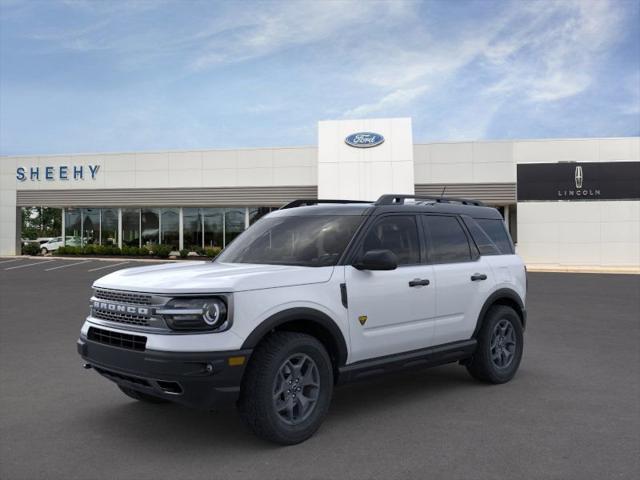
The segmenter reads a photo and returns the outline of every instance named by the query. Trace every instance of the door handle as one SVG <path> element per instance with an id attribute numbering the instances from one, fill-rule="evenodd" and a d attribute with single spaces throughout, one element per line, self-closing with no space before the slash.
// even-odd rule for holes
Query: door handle
<path id="1" fill-rule="evenodd" d="M 415 280 L 409 281 L 409 287 L 424 286 L 426 286 L 430 284 L 430 281 L 427 279 L 413 279 Z"/>
<path id="2" fill-rule="evenodd" d="M 487 275 L 485 274 L 476 273 L 471 276 L 471 281 L 487 280 Z"/>

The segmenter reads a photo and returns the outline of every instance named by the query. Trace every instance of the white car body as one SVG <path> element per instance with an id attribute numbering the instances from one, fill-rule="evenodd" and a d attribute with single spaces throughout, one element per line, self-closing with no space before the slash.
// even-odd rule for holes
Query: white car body
<path id="1" fill-rule="evenodd" d="M 517 371 L 523 351 L 523 334 L 526 322 L 526 268 L 516 253 L 499 211 L 471 200 L 431 198 L 426 202 L 404 204 L 404 196 L 385 195 L 374 204 L 366 202 L 314 201 L 331 205 L 300 207 L 309 201 L 300 200 L 266 216 L 244 232 L 213 261 L 189 261 L 123 269 L 94 281 L 90 307 L 76 347 L 86 366 L 116 383 L 126 396 L 148 402 L 171 401 L 198 408 L 213 408 L 222 397 L 237 400 L 241 415 L 256 434 L 282 444 L 298 443 L 313 434 L 327 411 L 334 385 L 397 369 L 461 362 L 475 379 L 497 384 L 509 381 Z"/>
<path id="2" fill-rule="evenodd" d="M 184 262 L 125 269 L 110 274 L 96 281 L 94 287 L 99 288 L 168 295 L 233 293 L 235 307 L 233 327 L 225 332 L 172 335 L 146 333 L 148 350 L 197 352 L 202 351 L 224 351 L 240 349 L 248 336 L 266 319 L 282 310 L 300 307 L 310 308 L 323 312 L 335 322 L 349 345 L 347 363 L 471 338 L 484 302 L 492 293 L 504 288 L 514 289 L 524 300 L 526 288 L 525 272 L 522 260 L 516 255 L 485 256 L 474 262 L 458 264 L 403 266 L 391 271 L 360 271 L 351 266 L 319 267 L 297 267 L 274 265 L 226 264 L 211 262 Z M 431 286 L 408 289 L 406 282 L 425 275 L 433 279 Z M 349 292 L 349 308 L 344 308 L 339 294 L 340 284 L 345 282 Z M 488 274 L 488 282 L 469 282 L 469 276 L 477 272 Z M 81 330 L 85 337 L 89 326 L 104 323 L 89 316 Z M 356 322 L 361 314 L 369 317 L 363 329 Z"/>

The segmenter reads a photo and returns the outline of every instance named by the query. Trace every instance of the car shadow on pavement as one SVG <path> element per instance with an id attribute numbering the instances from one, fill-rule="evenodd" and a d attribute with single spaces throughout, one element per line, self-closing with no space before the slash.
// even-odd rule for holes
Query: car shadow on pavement
<path id="1" fill-rule="evenodd" d="M 232 404 L 210 412 L 185 408 L 172 404 L 149 404 L 130 400 L 123 396 L 120 402 L 109 408 L 92 408 L 78 419 L 79 423 L 90 422 L 93 431 L 98 431 L 103 441 L 109 438 L 113 441 L 127 441 L 139 448 L 158 451 L 178 445 L 180 450 L 188 450 L 193 454 L 200 450 L 232 451 L 241 446 L 244 450 L 255 451 L 279 447 L 256 438 L 243 423 Z M 429 401 L 442 402 L 442 396 L 459 395 L 461 389 L 482 388 L 482 385 L 470 378 L 462 367 L 445 366 L 433 369 L 401 372 L 369 379 L 336 388 L 326 424 L 321 430 L 340 428 L 364 417 L 376 418 L 381 415 L 388 415 L 393 410 L 419 402 L 425 408 L 429 408 Z"/>

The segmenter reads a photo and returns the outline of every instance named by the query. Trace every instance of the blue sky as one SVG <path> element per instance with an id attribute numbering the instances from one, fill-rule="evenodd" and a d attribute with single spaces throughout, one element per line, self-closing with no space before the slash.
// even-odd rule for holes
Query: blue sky
<path id="1" fill-rule="evenodd" d="M 504 1 L 349 2 L 345 1 L 286 2 L 138 1 L 90 1 L 0 0 L 0 154 L 62 153 L 308 145 L 316 144 L 318 119 L 412 116 L 415 142 L 439 140 L 618 136 L 640 135 L 640 2 L 620 0 Z"/>

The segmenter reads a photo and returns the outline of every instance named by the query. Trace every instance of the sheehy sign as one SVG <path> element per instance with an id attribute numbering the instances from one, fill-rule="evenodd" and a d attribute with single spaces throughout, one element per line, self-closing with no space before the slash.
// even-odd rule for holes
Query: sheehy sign
<path id="1" fill-rule="evenodd" d="M 640 199 L 640 161 L 624 161 L 620 162 L 582 162 L 521 164 L 517 166 L 517 201 L 540 201 L 557 200 L 572 201 L 595 200 L 635 200 Z"/>
<path id="2" fill-rule="evenodd" d="M 59 166 L 29 167 L 18 166 L 16 170 L 16 179 L 21 182 L 30 181 L 38 181 L 43 180 L 50 181 L 63 180 L 61 181 L 75 180 L 75 181 L 87 179 L 95 180 L 101 165 L 61 165 Z"/>

